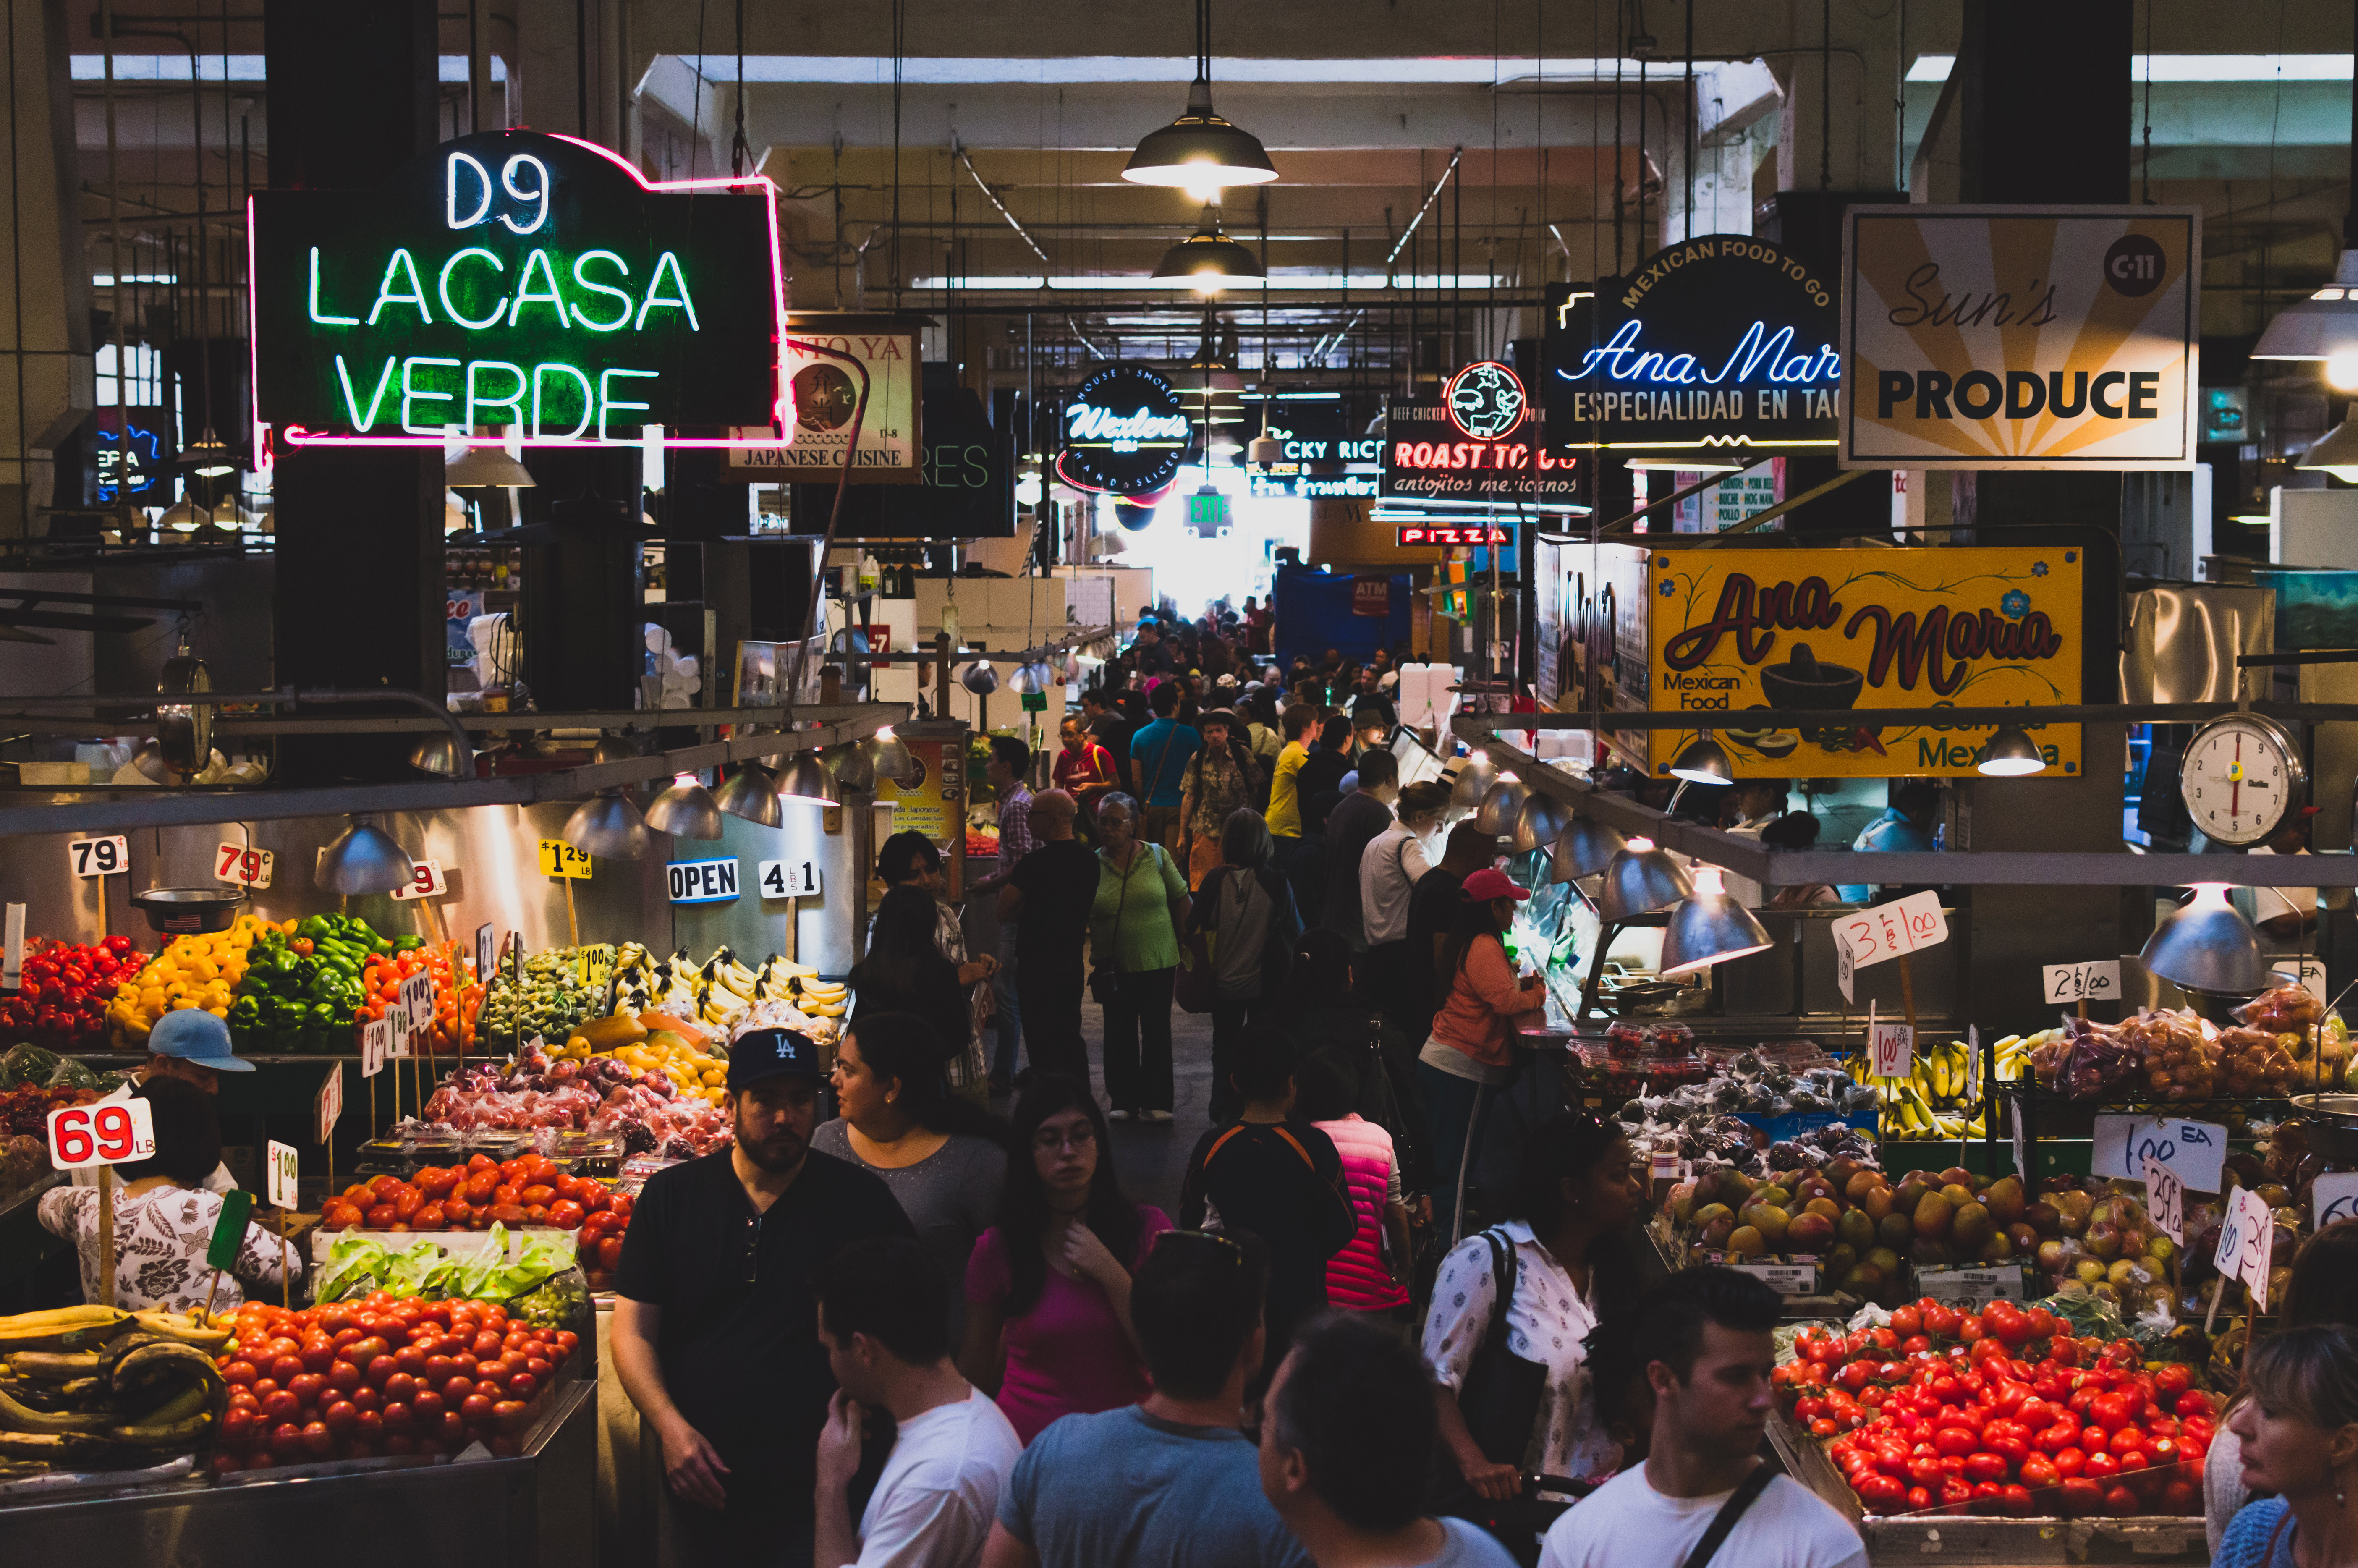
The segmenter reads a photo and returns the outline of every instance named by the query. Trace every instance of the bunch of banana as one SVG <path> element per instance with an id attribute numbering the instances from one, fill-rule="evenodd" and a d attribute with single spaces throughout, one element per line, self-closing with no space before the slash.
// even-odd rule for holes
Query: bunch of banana
<path id="1" fill-rule="evenodd" d="M 772 953 L 759 970 L 755 994 L 756 1000 L 792 1002 L 799 980 L 817 978 L 817 970 Z"/>
<path id="2" fill-rule="evenodd" d="M 2061 1038 L 2064 1032 L 2059 1027 L 2027 1035 L 2009 1035 L 1995 1044 L 1996 1075 L 2001 1081 L 2028 1079 L 2033 1077 L 2032 1056 L 2035 1051 Z"/>
<path id="3" fill-rule="evenodd" d="M 760 973 L 744 966 L 730 947 L 723 946 L 698 969 L 702 996 L 700 1018 L 725 1030 L 745 1016 L 758 998 Z"/>
<path id="4" fill-rule="evenodd" d="M 799 978 L 799 994 L 795 1003 L 800 1011 L 812 1017 L 842 1017 L 848 1006 L 848 988 L 843 981 L 824 981 L 811 975 Z"/>
<path id="5" fill-rule="evenodd" d="M 1920 1044 L 1913 1052 L 1910 1073 L 1906 1080 L 1885 1077 L 1869 1072 L 1870 1053 L 1860 1051 L 1850 1055 L 1846 1065 L 1853 1080 L 1876 1086 L 1887 1104 L 1894 1097 L 1892 1086 L 1903 1081 L 1913 1083 L 1929 1101 L 1952 1106 L 1971 1105 L 1979 1098 L 1979 1083 L 1974 1076 L 1968 1046 L 1960 1040 L 1940 1044 Z"/>
<path id="6" fill-rule="evenodd" d="M 194 1318 L 166 1313 L 130 1314 L 110 1308 L 79 1307 L 0 1319 L 0 1346 L 9 1349 L 0 1365 L 0 1461 L 82 1465 L 195 1448 L 226 1406 L 227 1388 L 211 1356 L 227 1344 L 228 1333 Z"/>
<path id="7" fill-rule="evenodd" d="M 1901 1140 L 1953 1140 L 1985 1137 L 1985 1123 L 1978 1112 L 1968 1121 L 1962 1111 L 1945 1112 L 1934 1108 L 1924 1083 L 1915 1076 L 1891 1077 L 1871 1075 L 1866 1078 L 1885 1098 L 1881 1130 L 1884 1138 Z"/>

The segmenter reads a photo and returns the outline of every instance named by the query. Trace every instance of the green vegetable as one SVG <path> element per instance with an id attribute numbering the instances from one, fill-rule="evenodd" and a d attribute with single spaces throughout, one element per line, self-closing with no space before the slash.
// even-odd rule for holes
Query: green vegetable
<path id="1" fill-rule="evenodd" d="M 381 1243 L 367 1237 L 345 1236 L 336 1238 L 315 1282 L 314 1300 L 320 1303 L 341 1301 L 382 1288 L 391 1266 L 391 1256 Z"/>

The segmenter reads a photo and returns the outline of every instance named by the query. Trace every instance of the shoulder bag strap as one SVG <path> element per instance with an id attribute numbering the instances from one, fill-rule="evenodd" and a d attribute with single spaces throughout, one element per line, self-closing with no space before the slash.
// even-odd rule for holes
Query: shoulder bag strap
<path id="1" fill-rule="evenodd" d="M 1705 1533 L 1684 1562 L 1683 1568 L 1705 1568 L 1738 1523 L 1776 1476 L 1771 1466 L 1764 1463 L 1758 1465 L 1721 1507 Z"/>
<path id="2" fill-rule="evenodd" d="M 1483 1232 L 1484 1238 L 1491 1249 L 1495 1298 L 1487 1343 L 1496 1343 L 1503 1349 L 1503 1336 L 1509 1310 L 1519 1271 L 1519 1258 L 1512 1242 L 1496 1229 Z"/>
<path id="3" fill-rule="evenodd" d="M 1113 951 L 1106 959 L 1118 976 L 1124 973 L 1120 960 L 1120 943 L 1130 875 L 1125 870 L 1121 876 L 1120 891 L 1118 898 L 1116 925 L 1114 930 Z M 1137 849 L 1141 847 L 1134 837 L 1132 842 L 1133 852 L 1132 866 L 1134 870 Z"/>

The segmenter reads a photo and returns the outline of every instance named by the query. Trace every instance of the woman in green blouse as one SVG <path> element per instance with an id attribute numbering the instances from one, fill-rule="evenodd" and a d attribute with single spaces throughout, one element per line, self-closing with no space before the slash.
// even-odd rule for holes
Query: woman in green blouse
<path id="1" fill-rule="evenodd" d="M 1140 808 L 1130 795 L 1114 792 L 1100 802 L 1096 818 L 1103 868 L 1091 916 L 1092 989 L 1104 1009 L 1104 1082 L 1111 1119 L 1169 1123 L 1173 1119 L 1174 1091 L 1171 1011 L 1180 955 L 1177 934 L 1188 916 L 1187 879 L 1164 848 L 1135 835 Z"/>

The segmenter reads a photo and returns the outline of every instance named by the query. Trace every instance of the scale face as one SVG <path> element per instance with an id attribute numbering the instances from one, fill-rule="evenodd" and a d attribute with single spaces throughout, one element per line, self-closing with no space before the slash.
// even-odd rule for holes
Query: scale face
<path id="1" fill-rule="evenodd" d="M 2297 741 L 2280 723 L 2259 714 L 2239 713 L 2217 719 L 2197 730 L 2185 752 L 2180 777 L 2181 795 L 2193 823 L 2215 842 L 2241 848 L 2261 843 L 2273 837 L 2305 799 L 2309 778 Z"/>

